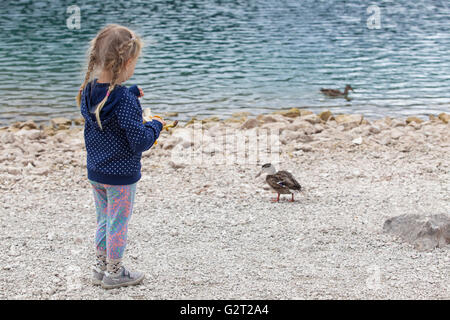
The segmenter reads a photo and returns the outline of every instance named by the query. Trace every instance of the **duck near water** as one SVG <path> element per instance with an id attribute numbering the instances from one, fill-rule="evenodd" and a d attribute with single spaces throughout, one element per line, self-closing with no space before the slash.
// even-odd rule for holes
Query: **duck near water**
<path id="1" fill-rule="evenodd" d="M 294 191 L 301 191 L 301 187 L 292 174 L 286 171 L 276 171 L 275 167 L 271 163 L 267 163 L 262 166 L 262 170 L 257 174 L 255 178 L 259 177 L 262 174 L 266 174 L 266 181 L 269 185 L 278 195 L 276 199 L 272 199 L 273 202 L 279 202 L 280 198 L 280 194 L 291 194 L 292 196 L 291 202 L 295 201 L 294 200 Z"/>
<path id="2" fill-rule="evenodd" d="M 341 90 L 335 89 L 331 89 L 321 88 L 320 91 L 325 95 L 331 97 L 343 97 L 347 100 L 351 100 L 348 96 L 349 89 L 350 90 L 354 91 L 352 87 L 350 85 L 346 85 L 344 92 L 339 91 Z"/>

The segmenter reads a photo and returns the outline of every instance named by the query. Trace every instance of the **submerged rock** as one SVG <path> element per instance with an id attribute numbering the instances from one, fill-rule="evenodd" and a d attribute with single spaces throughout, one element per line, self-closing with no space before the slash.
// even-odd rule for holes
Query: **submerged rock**
<path id="1" fill-rule="evenodd" d="M 405 214 L 385 220 L 383 227 L 383 231 L 398 236 L 403 240 L 413 245 L 417 250 L 430 250 L 436 248 L 441 248 L 449 244 L 450 244 L 450 216 L 443 214 L 425 216 L 414 214 Z"/>

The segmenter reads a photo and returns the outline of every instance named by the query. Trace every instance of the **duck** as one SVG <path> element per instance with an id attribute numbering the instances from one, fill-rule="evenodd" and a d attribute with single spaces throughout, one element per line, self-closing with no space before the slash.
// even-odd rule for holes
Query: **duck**
<path id="1" fill-rule="evenodd" d="M 343 97 L 347 100 L 352 100 L 348 96 L 349 89 L 350 90 L 354 91 L 352 87 L 351 86 L 347 84 L 344 90 L 344 92 L 339 91 L 341 90 L 335 89 L 331 89 L 321 88 L 320 91 L 325 95 L 331 97 Z"/>
<path id="2" fill-rule="evenodd" d="M 265 179 L 267 183 L 278 195 L 276 199 L 270 200 L 273 202 L 280 202 L 280 194 L 291 194 L 292 196 L 290 202 L 294 202 L 294 191 L 301 191 L 301 186 L 289 171 L 276 171 L 275 167 L 271 163 L 267 163 L 262 166 L 261 171 L 254 177 L 256 178 L 263 174 L 267 174 Z"/>

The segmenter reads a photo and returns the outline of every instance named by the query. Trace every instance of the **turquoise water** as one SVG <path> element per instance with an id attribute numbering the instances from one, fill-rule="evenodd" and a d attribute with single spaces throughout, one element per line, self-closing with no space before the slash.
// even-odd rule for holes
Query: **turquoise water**
<path id="1" fill-rule="evenodd" d="M 56 116 L 78 116 L 74 98 L 83 77 L 82 71 L 88 42 L 107 22 L 128 25 L 144 38 L 146 46 L 130 84 L 139 84 L 145 92 L 142 105 L 151 107 L 155 112 L 178 111 L 180 120 L 195 116 L 217 115 L 224 117 L 236 111 L 246 110 L 254 113 L 290 107 L 305 107 L 317 111 L 328 108 L 335 112 L 360 112 L 369 117 L 416 115 L 422 116 L 450 111 L 450 2 L 425 0 L 375 1 L 380 9 L 381 29 L 369 29 L 367 25 L 369 1 L 277 1 L 273 0 L 237 1 L 94 1 L 76 1 L 81 11 L 81 30 L 69 30 L 66 25 L 67 9 L 75 1 L 2 1 L 0 7 L 0 124 L 26 119 L 43 120 Z M 356 90 L 351 94 L 352 101 L 325 98 L 318 90 L 322 87 L 343 89 L 348 83 Z"/>

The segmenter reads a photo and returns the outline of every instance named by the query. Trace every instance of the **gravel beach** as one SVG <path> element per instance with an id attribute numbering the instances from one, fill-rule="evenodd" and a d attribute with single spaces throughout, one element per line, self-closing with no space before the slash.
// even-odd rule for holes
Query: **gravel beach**
<path id="1" fill-rule="evenodd" d="M 197 146 L 188 133 L 195 127 L 195 120 L 160 135 L 158 144 L 144 154 L 142 162 L 142 178 L 138 184 L 135 206 L 130 224 L 125 264 L 146 273 L 146 280 L 139 286 L 106 291 L 89 283 L 94 255 L 95 211 L 91 187 L 87 180 L 82 126 L 71 125 L 71 121 L 56 119 L 48 126 L 39 126 L 32 122 L 19 123 L 0 129 L 0 240 L 0 299 L 450 299 L 450 245 L 421 252 L 410 244 L 383 232 L 383 223 L 389 218 L 403 214 L 450 214 L 450 131 L 449 116 L 445 114 L 425 120 L 416 118 L 367 120 L 361 115 L 314 114 L 305 110 L 292 109 L 283 112 L 254 116 L 242 113 L 225 120 L 212 118 L 201 121 L 206 137 L 221 137 L 229 128 L 233 135 L 253 133 L 266 128 L 277 129 L 280 152 L 274 164 L 276 168 L 291 171 L 304 189 L 295 195 L 296 202 L 286 201 L 291 197 L 283 194 L 279 203 L 269 201 L 274 195 L 262 177 L 254 178 L 264 161 L 260 158 L 257 163 L 215 163 L 209 160 L 221 150 L 208 138 Z M 172 157 L 176 150 L 187 153 L 191 150 L 200 150 L 203 161 L 196 163 Z"/>

